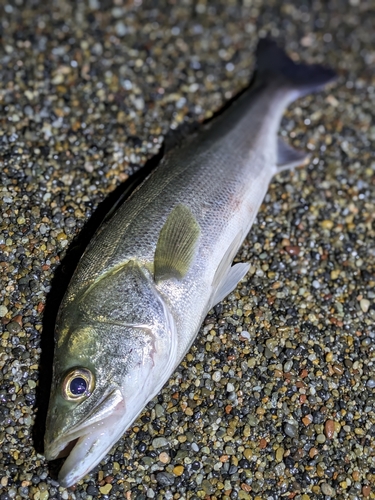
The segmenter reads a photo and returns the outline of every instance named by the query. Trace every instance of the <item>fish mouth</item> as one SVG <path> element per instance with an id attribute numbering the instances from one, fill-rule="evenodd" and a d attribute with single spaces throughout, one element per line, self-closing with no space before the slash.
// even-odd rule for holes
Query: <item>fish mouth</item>
<path id="1" fill-rule="evenodd" d="M 48 460 L 53 460 L 59 458 L 67 457 L 59 473 L 58 478 L 59 483 L 64 487 L 69 487 L 76 483 L 92 469 L 111 448 L 116 441 L 120 438 L 124 431 L 124 427 L 120 423 L 124 416 L 125 410 L 125 406 L 124 399 L 120 390 L 116 389 L 104 397 L 85 421 L 83 425 L 77 425 L 57 438 L 49 442 L 47 438 L 45 445 L 45 455 Z"/>

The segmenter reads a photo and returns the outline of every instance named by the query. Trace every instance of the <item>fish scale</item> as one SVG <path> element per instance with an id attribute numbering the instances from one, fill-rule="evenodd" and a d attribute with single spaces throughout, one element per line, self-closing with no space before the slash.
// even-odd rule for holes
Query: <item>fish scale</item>
<path id="1" fill-rule="evenodd" d="M 249 269 L 249 263 L 231 263 L 251 227 L 273 176 L 278 172 L 305 162 L 307 157 L 279 140 L 277 134 L 284 109 L 294 99 L 320 88 L 334 78 L 334 72 L 321 66 L 296 65 L 272 41 L 262 40 L 257 49 L 257 73 L 253 84 L 224 112 L 167 154 L 155 170 L 99 229 L 80 261 L 60 307 L 57 323 L 54 371 L 45 443 L 47 458 L 54 459 L 78 438 L 60 472 L 59 481 L 64 487 L 74 484 L 97 464 L 132 423 L 148 401 L 159 392 L 194 341 L 207 312 L 233 290 Z M 81 393 L 73 394 L 79 384 Z"/>

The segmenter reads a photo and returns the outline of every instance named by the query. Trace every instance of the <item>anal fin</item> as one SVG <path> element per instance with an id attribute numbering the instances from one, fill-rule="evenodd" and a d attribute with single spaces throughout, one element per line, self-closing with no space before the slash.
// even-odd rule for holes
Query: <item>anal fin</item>
<path id="1" fill-rule="evenodd" d="M 215 274 L 212 286 L 213 290 L 209 306 L 209 310 L 225 298 L 228 294 L 234 290 L 237 285 L 243 278 L 249 270 L 250 264 L 248 263 L 238 263 L 232 266 L 232 262 L 243 240 L 243 233 L 240 231 L 225 253 L 219 266 Z"/>
<path id="2" fill-rule="evenodd" d="M 280 171 L 288 169 L 292 169 L 304 163 L 309 159 L 309 155 L 302 151 L 298 151 L 286 143 L 284 141 L 281 137 L 278 137 L 277 165 L 278 170 Z"/>
<path id="3" fill-rule="evenodd" d="M 251 264 L 247 263 L 238 263 L 230 267 L 227 273 L 212 297 L 210 305 L 210 309 L 220 302 L 235 289 L 238 283 L 242 280 L 249 270 Z"/>

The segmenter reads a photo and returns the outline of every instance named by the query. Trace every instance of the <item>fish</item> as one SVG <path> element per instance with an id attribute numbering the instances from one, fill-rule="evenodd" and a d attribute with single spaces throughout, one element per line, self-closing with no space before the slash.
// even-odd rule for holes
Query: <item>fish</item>
<path id="1" fill-rule="evenodd" d="M 281 171 L 299 166 L 307 161 L 306 154 L 291 147 L 277 135 L 285 107 L 303 95 L 320 90 L 335 78 L 335 71 L 320 65 L 297 64 L 272 40 L 265 38 L 259 41 L 256 51 L 256 70 L 251 84 L 228 108 L 166 153 L 158 166 L 130 196 L 98 229 L 80 260 L 59 308 L 55 329 L 55 346 L 51 392 L 46 423 L 44 455 L 48 461 L 67 454 L 57 479 L 64 488 L 74 485 L 100 462 L 131 425 L 146 405 L 164 386 L 191 346 L 207 313 L 233 291 L 249 270 L 250 263 L 232 263 L 255 219 L 273 176 Z"/>

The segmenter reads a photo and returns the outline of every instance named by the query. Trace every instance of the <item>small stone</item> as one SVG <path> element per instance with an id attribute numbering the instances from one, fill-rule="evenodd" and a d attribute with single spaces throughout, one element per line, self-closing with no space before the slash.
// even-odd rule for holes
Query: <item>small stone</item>
<path id="1" fill-rule="evenodd" d="M 358 470 L 354 470 L 352 473 L 352 477 L 354 481 L 359 481 L 360 477 L 360 474 Z"/>
<path id="2" fill-rule="evenodd" d="M 173 485 L 175 481 L 175 477 L 173 474 L 166 472 L 161 472 L 157 474 L 156 475 L 156 480 L 160 486 L 164 487 Z"/>
<path id="3" fill-rule="evenodd" d="M 267 447 L 267 443 L 268 444 L 266 439 L 264 438 L 262 438 L 259 443 L 259 444 L 260 449 L 264 449 Z"/>
<path id="4" fill-rule="evenodd" d="M 205 480 L 202 481 L 202 485 L 201 485 L 203 490 L 206 494 L 207 495 L 212 495 L 215 491 L 215 489 L 211 481 L 205 479 Z"/>
<path id="5" fill-rule="evenodd" d="M 324 229 L 331 230 L 333 228 L 334 222 L 331 220 L 323 220 L 321 223 L 322 228 Z"/>
<path id="6" fill-rule="evenodd" d="M 296 426 L 289 423 L 286 423 L 284 426 L 284 431 L 286 435 L 293 438 L 296 437 L 297 433 L 297 428 Z"/>
<path id="7" fill-rule="evenodd" d="M 4 317 L 7 314 L 8 310 L 6 306 L 2 305 L 0 307 L 0 317 Z"/>
<path id="8" fill-rule="evenodd" d="M 258 425 L 259 421 L 259 419 L 257 419 L 254 415 L 250 415 L 248 418 L 248 422 L 250 426 L 255 427 Z"/>
<path id="9" fill-rule="evenodd" d="M 319 434 L 316 439 L 316 441 L 320 444 L 324 443 L 326 440 L 326 436 L 323 434 Z"/>
<path id="10" fill-rule="evenodd" d="M 325 435 L 328 439 L 332 439 L 333 436 L 335 431 L 335 423 L 333 420 L 329 419 L 325 422 L 324 431 Z"/>
<path id="11" fill-rule="evenodd" d="M 320 486 L 322 493 L 327 496 L 336 496 L 336 492 L 334 488 L 333 488 L 327 483 L 322 483 Z"/>
<path id="12" fill-rule="evenodd" d="M 251 497 L 249 493 L 248 493 L 242 489 L 238 492 L 238 499 L 241 500 L 251 500 L 252 497 Z"/>
<path id="13" fill-rule="evenodd" d="M 301 250 L 299 246 L 291 246 L 289 245 L 285 247 L 286 252 L 290 255 L 294 255 L 298 256 L 299 255 Z"/>
<path id="14" fill-rule="evenodd" d="M 19 323 L 15 321 L 11 321 L 13 322 L 8 323 L 6 327 L 7 331 L 13 335 L 18 333 L 21 331 L 21 327 Z"/>
<path id="15" fill-rule="evenodd" d="M 371 487 L 368 485 L 364 485 L 362 489 L 362 493 L 364 497 L 369 497 L 371 493 Z"/>
<path id="16" fill-rule="evenodd" d="M 339 276 L 340 274 L 340 270 L 338 269 L 336 269 L 331 271 L 330 276 L 332 280 L 336 280 Z"/>
<path id="17" fill-rule="evenodd" d="M 158 404 L 156 404 L 155 407 L 155 413 L 157 418 L 158 418 L 162 417 L 164 413 L 164 409 L 162 405 Z"/>
<path id="18" fill-rule="evenodd" d="M 109 494 L 109 493 L 112 489 L 112 484 L 108 483 L 104 484 L 106 485 L 100 487 L 99 489 L 101 493 L 105 495 Z"/>
<path id="19" fill-rule="evenodd" d="M 293 366 L 293 362 L 292 360 L 288 360 L 284 365 L 283 368 L 284 372 L 289 373 Z"/>
<path id="20" fill-rule="evenodd" d="M 277 447 L 276 454 L 276 458 L 277 462 L 281 462 L 283 459 L 284 453 L 285 451 L 283 447 L 279 447 L 278 449 Z"/>
<path id="21" fill-rule="evenodd" d="M 153 438 L 152 445 L 154 449 L 155 449 L 163 447 L 168 445 L 168 442 L 166 438 L 162 437 L 158 437 L 154 439 Z"/>
<path id="22" fill-rule="evenodd" d="M 176 476 L 180 476 L 182 475 L 184 471 L 184 467 L 181 465 L 177 465 L 179 466 L 174 467 L 173 472 Z"/>
<path id="23" fill-rule="evenodd" d="M 332 352 L 328 352 L 326 355 L 326 362 L 331 362 L 333 359 L 333 354 Z"/>
<path id="24" fill-rule="evenodd" d="M 155 493 L 153 489 L 152 488 L 148 488 L 147 491 L 146 496 L 147 494 L 147 498 L 153 498 L 155 497 Z"/>
<path id="25" fill-rule="evenodd" d="M 40 492 L 39 500 L 47 500 L 49 497 L 49 492 L 46 490 L 44 490 Z"/>
<path id="26" fill-rule="evenodd" d="M 303 422 L 305 426 L 307 426 L 311 424 L 313 420 L 313 416 L 311 414 L 307 414 L 306 416 L 302 418 L 302 422 Z"/>
<path id="27" fill-rule="evenodd" d="M 361 310 L 365 313 L 367 313 L 369 309 L 370 305 L 370 301 L 367 299 L 363 298 L 360 300 L 360 304 Z"/>
<path id="28" fill-rule="evenodd" d="M 160 459 L 158 460 L 165 464 L 169 462 L 170 458 L 168 454 L 166 452 L 162 452 L 162 454 L 161 452 L 158 458 Z"/>
<path id="29" fill-rule="evenodd" d="M 67 240 L 67 237 L 65 233 L 62 232 L 60 233 L 56 236 L 56 238 L 59 242 L 60 241 Z"/>
<path id="30" fill-rule="evenodd" d="M 342 366 L 337 364 L 334 364 L 332 368 L 334 372 L 338 375 L 342 375 L 344 372 L 344 370 Z"/>

